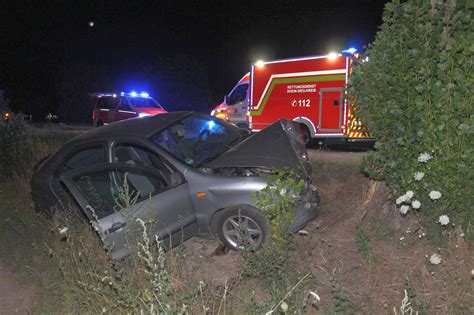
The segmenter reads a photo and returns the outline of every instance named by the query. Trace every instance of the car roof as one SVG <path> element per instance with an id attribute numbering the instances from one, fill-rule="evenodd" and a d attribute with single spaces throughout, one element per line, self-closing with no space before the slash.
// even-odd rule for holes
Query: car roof
<path id="1" fill-rule="evenodd" d="M 143 138 L 147 138 L 165 128 L 186 117 L 195 113 L 196 112 L 185 111 L 179 112 L 164 113 L 146 117 L 139 117 L 120 121 L 88 131 L 72 139 L 71 142 L 108 138 L 119 136 L 138 136 Z"/>

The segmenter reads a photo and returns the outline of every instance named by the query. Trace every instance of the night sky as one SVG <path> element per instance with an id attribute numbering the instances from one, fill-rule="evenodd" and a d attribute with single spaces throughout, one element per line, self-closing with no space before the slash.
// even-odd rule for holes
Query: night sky
<path id="1" fill-rule="evenodd" d="M 258 58 L 264 60 L 322 54 L 352 46 L 360 48 L 372 41 L 381 21 L 383 6 L 387 1 L 380 0 L 270 1 L 126 1 L 16 1 L 0 0 L 0 89 L 4 90 L 13 109 L 38 115 L 58 110 L 62 103 L 72 101 L 95 91 L 116 91 L 145 90 L 166 105 L 165 99 L 173 109 L 192 109 L 206 111 L 211 105 L 216 105 Z M 93 28 L 88 24 L 94 22 Z"/>

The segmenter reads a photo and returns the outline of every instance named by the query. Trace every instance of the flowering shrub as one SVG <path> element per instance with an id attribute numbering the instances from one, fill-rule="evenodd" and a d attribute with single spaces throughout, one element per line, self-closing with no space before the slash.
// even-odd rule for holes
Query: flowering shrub
<path id="1" fill-rule="evenodd" d="M 350 94 L 355 96 L 357 104 L 356 113 L 372 131 L 377 139 L 375 150 L 364 160 L 364 169 L 372 178 L 385 180 L 394 191 L 397 205 L 402 213 L 409 212 L 407 206 L 426 214 L 429 221 L 436 226 L 440 215 L 448 215 L 452 223 L 460 224 L 467 235 L 473 236 L 473 210 L 474 199 L 472 170 L 474 157 L 474 118 L 472 88 L 474 84 L 472 53 L 474 42 L 471 12 L 467 1 L 461 0 L 455 2 L 411 0 L 402 2 L 395 0 L 385 6 L 383 22 L 374 42 L 366 49 L 370 61 L 354 65 Z M 414 195 L 401 195 L 406 191 L 412 191 Z"/>

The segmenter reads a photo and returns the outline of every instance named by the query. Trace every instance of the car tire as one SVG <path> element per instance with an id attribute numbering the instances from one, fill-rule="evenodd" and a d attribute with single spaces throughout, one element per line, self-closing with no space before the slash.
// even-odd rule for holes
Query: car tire
<path id="1" fill-rule="evenodd" d="M 262 217 L 257 209 L 247 206 L 239 206 L 225 209 L 218 213 L 215 226 L 217 234 L 221 242 L 228 248 L 234 250 L 258 250 L 264 244 L 270 233 L 264 218 Z"/>
<path id="2" fill-rule="evenodd" d="M 96 122 L 95 126 L 97 127 L 100 127 L 104 125 L 102 121 L 100 119 Z"/>

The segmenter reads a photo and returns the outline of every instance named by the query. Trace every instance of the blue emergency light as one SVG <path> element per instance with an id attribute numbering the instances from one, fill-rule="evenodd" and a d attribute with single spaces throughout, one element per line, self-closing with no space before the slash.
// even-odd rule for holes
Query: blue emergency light
<path id="1" fill-rule="evenodd" d="M 357 52 L 357 49 L 353 47 L 343 50 L 342 51 L 343 54 L 348 54 L 352 55 Z"/>

